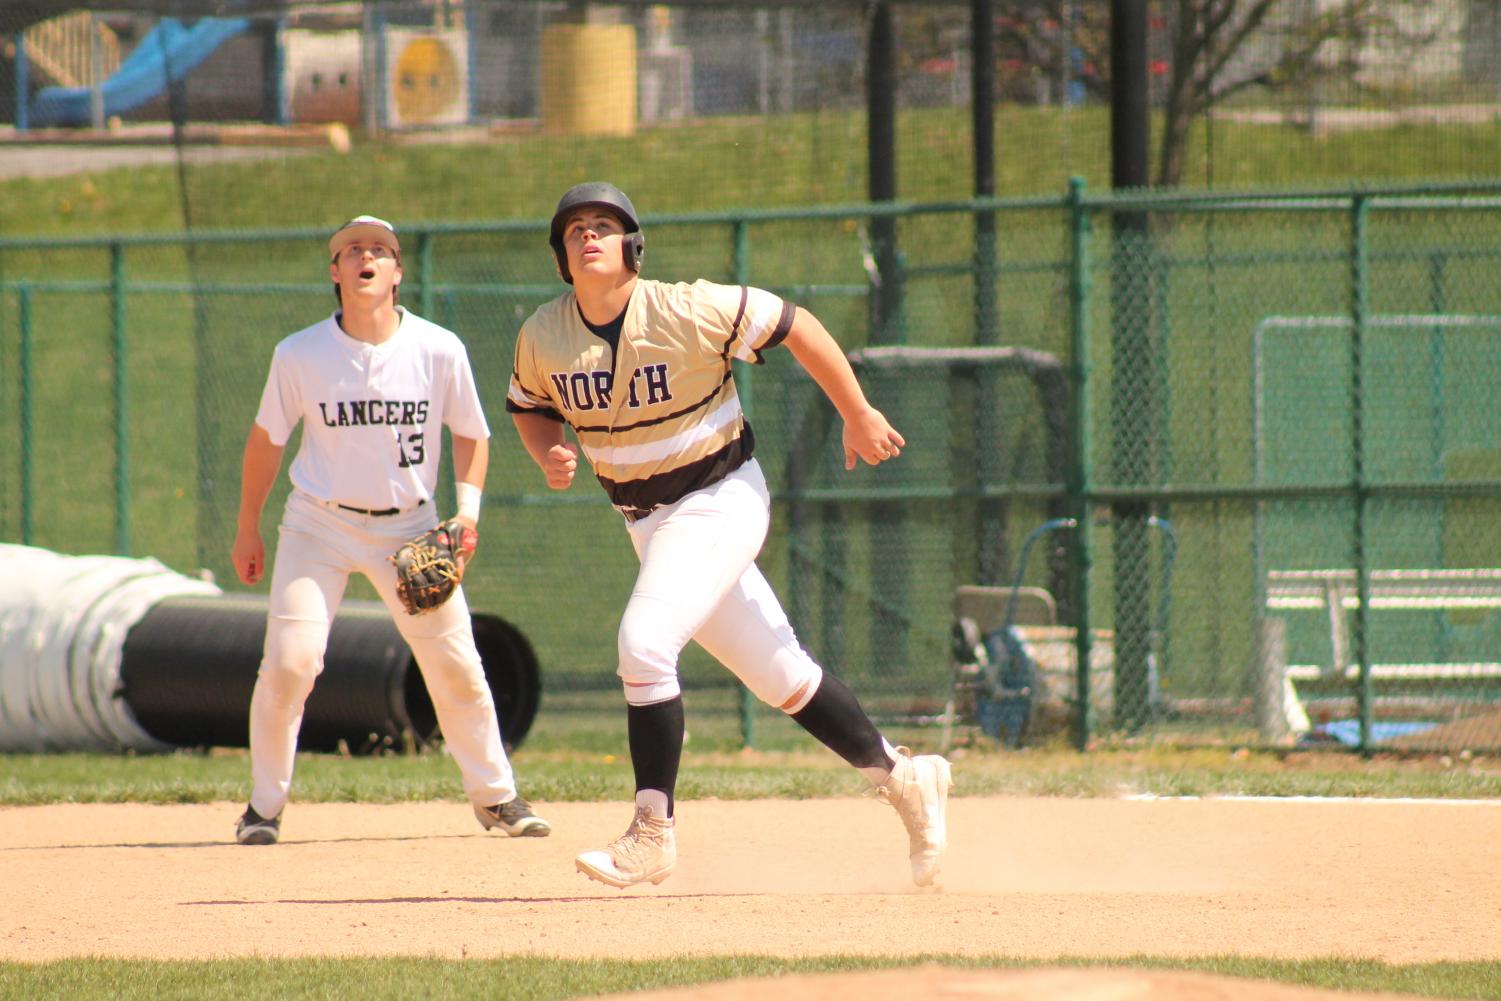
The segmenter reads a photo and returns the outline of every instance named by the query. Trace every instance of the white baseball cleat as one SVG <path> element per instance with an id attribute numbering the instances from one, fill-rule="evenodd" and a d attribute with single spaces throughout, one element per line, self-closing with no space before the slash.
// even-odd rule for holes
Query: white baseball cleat
<path id="1" fill-rule="evenodd" d="M 634 817 L 626 832 L 614 842 L 602 850 L 585 852 L 576 858 L 577 869 L 590 878 L 620 888 L 646 882 L 658 885 L 671 874 L 676 864 L 675 825 L 673 818 L 662 819 L 654 816 L 649 807 L 638 806 Z"/>
<path id="2" fill-rule="evenodd" d="M 938 755 L 913 756 L 908 748 L 898 747 L 896 764 L 886 784 L 877 789 L 877 797 L 895 807 L 909 834 L 910 859 L 913 879 L 918 886 L 930 886 L 937 879 L 946 845 L 946 799 L 952 783 L 950 762 Z"/>

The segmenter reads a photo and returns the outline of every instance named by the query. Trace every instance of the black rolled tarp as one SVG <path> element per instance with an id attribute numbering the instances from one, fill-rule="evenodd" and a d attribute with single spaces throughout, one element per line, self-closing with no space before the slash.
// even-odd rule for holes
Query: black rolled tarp
<path id="1" fill-rule="evenodd" d="M 156 740 L 183 747 L 248 747 L 248 713 L 264 640 L 268 600 L 255 595 L 170 597 L 156 604 L 131 628 L 123 646 L 122 695 L 140 726 Z M 323 669 L 307 702 L 298 745 L 301 750 L 367 753 L 426 745 L 441 736 L 433 707 L 415 660 L 384 606 L 378 602 L 344 601 L 333 623 Z M 496 616 L 472 612 L 474 632 L 507 746 L 519 746 L 529 731 L 540 704 L 540 673 L 533 648 L 518 629 Z"/>

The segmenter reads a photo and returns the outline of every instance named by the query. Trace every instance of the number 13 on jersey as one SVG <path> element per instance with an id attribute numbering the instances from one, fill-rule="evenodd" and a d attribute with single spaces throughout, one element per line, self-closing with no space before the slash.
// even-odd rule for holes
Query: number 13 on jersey
<path id="1" fill-rule="evenodd" d="M 422 464 L 425 458 L 424 433 L 417 432 L 404 436 L 400 430 L 393 429 L 399 453 L 399 468 L 405 468 Z"/>

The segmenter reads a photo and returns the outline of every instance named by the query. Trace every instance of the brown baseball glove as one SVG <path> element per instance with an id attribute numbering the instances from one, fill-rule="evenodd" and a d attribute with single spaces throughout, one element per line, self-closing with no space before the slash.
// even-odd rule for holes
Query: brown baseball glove
<path id="1" fill-rule="evenodd" d="M 390 559 L 397 571 L 397 595 L 409 614 L 418 615 L 433 611 L 443 605 L 462 581 L 466 564 L 477 548 L 477 531 L 453 518 L 403 544 Z"/>

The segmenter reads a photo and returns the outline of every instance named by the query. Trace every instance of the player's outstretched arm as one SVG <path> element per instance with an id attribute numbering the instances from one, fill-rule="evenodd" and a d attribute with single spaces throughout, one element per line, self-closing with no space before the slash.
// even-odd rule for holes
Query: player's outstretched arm
<path id="1" fill-rule="evenodd" d="M 844 353 L 820 321 L 805 309 L 797 307 L 793 323 L 785 343 L 796 359 L 826 394 L 844 421 L 843 442 L 846 470 L 853 469 L 858 458 L 873 466 L 898 456 L 905 441 L 880 412 L 870 405 Z"/>
<path id="2" fill-rule="evenodd" d="M 576 446 L 566 441 L 563 423 L 538 414 L 513 413 L 512 418 L 524 446 L 533 460 L 543 472 L 550 487 L 557 490 L 567 489 L 571 485 L 578 466 Z"/>
<path id="3" fill-rule="evenodd" d="M 257 583 L 266 570 L 265 549 L 259 527 L 261 513 L 280 469 L 283 447 L 272 443 L 266 430 L 257 424 L 252 426 L 243 454 L 241 496 L 236 535 L 232 549 L 232 563 L 241 582 L 250 585 Z"/>

